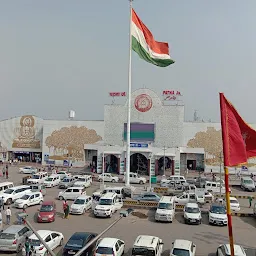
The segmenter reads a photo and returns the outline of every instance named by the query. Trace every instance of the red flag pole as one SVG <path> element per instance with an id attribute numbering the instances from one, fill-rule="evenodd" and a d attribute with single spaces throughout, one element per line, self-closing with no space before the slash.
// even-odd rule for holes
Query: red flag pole
<path id="1" fill-rule="evenodd" d="M 223 149 L 224 162 L 225 180 L 225 187 L 226 207 L 227 212 L 228 226 L 229 240 L 230 246 L 231 256 L 235 256 L 234 253 L 234 243 L 232 225 L 232 220 L 230 204 L 230 200 L 229 183 L 229 173 L 227 165 L 227 159 L 226 155 L 225 155 L 228 149 L 226 144 L 226 140 L 227 141 L 225 136 L 227 127 L 224 127 L 225 122 L 225 118 L 227 118 L 227 113 L 225 104 L 223 104 L 224 96 L 221 92 L 220 95 L 220 105 L 222 133 Z"/>

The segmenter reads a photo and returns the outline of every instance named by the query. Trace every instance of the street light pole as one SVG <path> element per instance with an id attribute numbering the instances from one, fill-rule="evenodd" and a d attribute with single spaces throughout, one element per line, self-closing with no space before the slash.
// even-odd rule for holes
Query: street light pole
<path id="1" fill-rule="evenodd" d="M 222 152 L 220 152 L 219 161 L 220 159 L 220 170 L 219 174 L 220 178 L 220 199 L 221 197 L 221 193 L 222 195 L 221 191 L 222 185 L 221 187 L 222 183 L 221 185 L 221 179 L 222 175 L 221 174 L 222 160 Z"/>
<path id="2" fill-rule="evenodd" d="M 104 150 L 102 156 L 103 154 L 103 158 L 102 162 L 103 160 L 102 167 L 102 180 L 103 188 L 104 190 L 104 185 L 105 187 L 104 182 L 105 167 L 105 157 Z"/>

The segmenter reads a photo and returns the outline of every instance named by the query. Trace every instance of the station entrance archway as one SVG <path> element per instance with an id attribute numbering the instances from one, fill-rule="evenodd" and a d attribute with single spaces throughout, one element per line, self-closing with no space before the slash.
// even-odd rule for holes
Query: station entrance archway
<path id="1" fill-rule="evenodd" d="M 130 170 L 131 172 L 135 172 L 141 175 L 148 175 L 148 160 L 143 154 L 139 153 L 135 153 L 130 156 Z"/>
<path id="2" fill-rule="evenodd" d="M 110 154 L 112 155 L 106 155 L 105 158 L 105 172 L 110 173 L 119 173 L 118 166 L 118 160 L 117 156 Z"/>
<path id="3" fill-rule="evenodd" d="M 166 157 L 161 157 L 158 161 L 158 174 L 160 175 L 164 175 L 164 164 L 165 166 L 165 170 L 173 168 L 172 167 L 172 160 L 168 157 L 164 156 Z"/>

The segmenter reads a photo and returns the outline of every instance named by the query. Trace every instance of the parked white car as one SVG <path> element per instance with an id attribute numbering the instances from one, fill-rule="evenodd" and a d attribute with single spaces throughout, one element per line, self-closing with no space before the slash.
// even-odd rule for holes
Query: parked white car
<path id="1" fill-rule="evenodd" d="M 16 200 L 22 197 L 22 196 L 32 192 L 30 186 L 24 185 L 20 185 L 22 186 L 18 186 L 7 189 L 2 193 L 1 192 L 1 196 L 3 199 L 4 204 L 10 204 L 14 202 Z"/>
<path id="2" fill-rule="evenodd" d="M 227 218 L 226 209 L 224 205 L 214 204 L 212 204 L 209 211 L 209 224 L 216 225 L 223 225 L 221 226 L 227 225 Z"/>
<path id="3" fill-rule="evenodd" d="M 14 207 L 22 209 L 24 209 L 30 206 L 41 204 L 42 204 L 43 200 L 43 196 L 41 192 L 33 192 L 22 196 L 21 198 L 17 199 L 14 203 Z"/>
<path id="4" fill-rule="evenodd" d="M 230 197 L 230 205 L 231 211 L 235 212 L 239 212 L 240 210 L 240 204 L 238 200 L 234 197 Z M 226 200 L 223 198 L 219 198 L 218 197 L 217 202 L 225 206 L 226 204 Z"/>
<path id="5" fill-rule="evenodd" d="M 220 245 L 217 249 L 216 256 L 229 256 L 231 255 L 231 251 L 230 246 L 229 244 L 222 244 L 224 245 Z M 234 248 L 234 252 L 235 256 L 246 256 L 246 253 L 243 247 L 239 245 L 236 245 L 235 243 Z"/>
<path id="6" fill-rule="evenodd" d="M 73 204 L 71 205 L 70 209 L 70 213 L 73 214 L 83 214 L 92 207 L 92 198 L 90 196 L 84 195 L 80 195 L 82 196 L 77 197 Z"/>
<path id="7" fill-rule="evenodd" d="M 40 236 L 50 248 L 52 250 L 53 250 L 59 246 L 62 246 L 63 244 L 64 237 L 62 233 L 56 231 L 44 230 L 39 230 L 37 231 Z M 34 248 L 34 252 L 33 256 L 43 256 L 47 255 L 47 251 L 43 244 L 38 239 L 35 235 L 36 234 L 32 234 L 29 238 L 30 244 Z"/>
<path id="8" fill-rule="evenodd" d="M 60 181 L 60 176 L 56 175 L 53 175 L 49 176 L 49 177 L 45 179 L 44 184 L 47 188 L 52 188 L 50 187 L 58 186 L 61 180 Z"/>
<path id="9" fill-rule="evenodd" d="M 83 187 L 87 188 L 87 187 L 91 186 L 92 182 L 92 176 L 90 175 L 86 175 L 79 177 L 76 181 L 73 186 L 75 187 L 75 186 L 79 187 Z"/>
<path id="10" fill-rule="evenodd" d="M 187 203 L 184 208 L 184 220 L 186 224 L 201 224 L 202 219 L 201 212 L 201 211 L 197 203 Z"/>
<path id="11" fill-rule="evenodd" d="M 142 177 L 140 176 L 136 173 L 130 173 L 130 183 L 133 184 L 145 184 L 147 181 L 145 177 Z M 126 173 L 124 173 L 123 182 L 127 181 L 126 180 Z"/>
<path id="12" fill-rule="evenodd" d="M 56 175 L 60 176 L 60 178 L 61 180 L 66 177 L 71 177 L 71 174 L 66 171 L 58 171 Z"/>
<path id="13" fill-rule="evenodd" d="M 118 198 L 118 195 L 115 193 L 110 192 L 105 194 L 100 198 L 98 205 L 95 206 L 94 213 L 95 217 L 109 217 L 111 218 L 113 214 L 114 213 L 119 209 L 121 209 L 123 205 L 122 199 Z"/>
<path id="14" fill-rule="evenodd" d="M 19 173 L 24 174 L 34 174 L 38 172 L 39 171 L 35 168 L 31 166 L 27 166 L 19 168 Z"/>
<path id="15" fill-rule="evenodd" d="M 109 173 L 105 173 L 98 176 L 98 181 L 101 181 L 99 182 L 103 181 L 104 178 L 104 181 L 109 182 L 114 182 L 112 183 L 120 181 L 118 180 L 120 179 L 116 176 L 113 176 L 113 175 Z"/>
<path id="16" fill-rule="evenodd" d="M 39 172 L 35 174 L 33 174 L 32 178 L 28 179 L 27 182 L 29 184 L 40 184 L 44 183 L 44 182 L 48 176 L 48 173 L 46 172 Z"/>
<path id="17" fill-rule="evenodd" d="M 180 239 L 176 239 L 173 243 L 173 245 L 170 251 L 170 255 L 178 255 L 195 256 L 196 254 L 196 246 L 192 241 Z"/>
<path id="18" fill-rule="evenodd" d="M 125 245 L 124 241 L 121 240 L 116 238 L 106 238 L 99 239 L 96 248 L 95 252 L 95 256 L 104 256 L 109 255 L 122 256 L 124 253 Z"/>
<path id="19" fill-rule="evenodd" d="M 68 188 L 64 191 L 59 192 L 58 198 L 60 199 L 58 200 L 74 200 L 80 196 L 82 195 L 86 195 L 86 192 L 84 187 L 70 187 Z"/>

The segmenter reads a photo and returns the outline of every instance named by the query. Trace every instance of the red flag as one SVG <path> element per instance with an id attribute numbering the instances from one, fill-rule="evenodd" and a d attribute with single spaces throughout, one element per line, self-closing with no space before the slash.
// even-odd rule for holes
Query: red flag
<path id="1" fill-rule="evenodd" d="M 224 161 L 224 165 L 228 167 L 235 166 L 242 164 L 246 164 L 248 159 L 256 156 L 256 131 L 253 129 L 243 120 L 234 107 L 225 97 L 223 93 L 220 93 L 220 101 L 221 121 L 222 133 L 223 147 Z"/>

